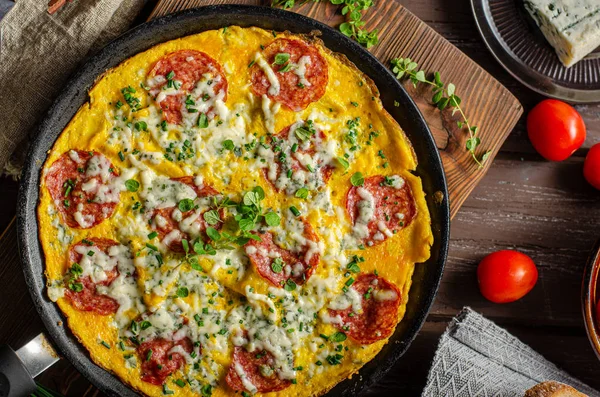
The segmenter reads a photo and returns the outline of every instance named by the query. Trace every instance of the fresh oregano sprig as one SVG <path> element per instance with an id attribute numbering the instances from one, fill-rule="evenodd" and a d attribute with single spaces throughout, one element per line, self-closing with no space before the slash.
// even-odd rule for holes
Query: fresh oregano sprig
<path id="1" fill-rule="evenodd" d="M 393 74 L 394 72 L 398 80 L 408 78 L 415 87 L 420 83 L 428 84 L 432 86 L 432 102 L 439 110 L 443 110 L 449 106 L 452 108 L 452 114 L 459 113 L 462 119 L 456 123 L 460 129 L 466 128 L 469 133 L 469 138 L 466 142 L 466 149 L 470 152 L 473 159 L 481 169 L 491 153 L 488 149 L 479 158 L 476 153 L 476 149 L 480 146 L 481 141 L 478 135 L 478 127 L 471 125 L 464 112 L 461 106 L 461 98 L 456 95 L 456 87 L 453 83 L 446 84 L 441 81 L 441 77 L 439 72 L 433 73 L 433 80 L 428 80 L 424 71 L 418 69 L 418 64 L 409 58 L 396 58 L 391 61 Z"/>
<path id="2" fill-rule="evenodd" d="M 211 209 L 203 213 L 204 220 L 209 226 L 204 230 L 209 239 L 206 243 L 199 239 L 192 241 L 182 240 L 182 244 L 185 254 L 185 259 L 193 269 L 202 271 L 198 257 L 204 255 L 216 255 L 217 250 L 233 250 L 235 245 L 242 246 L 251 240 L 261 241 L 261 236 L 252 232 L 264 222 L 268 226 L 278 226 L 281 221 L 280 215 L 271 210 L 264 210 L 261 201 L 265 199 L 265 191 L 259 186 L 255 186 L 253 189 L 244 193 L 240 202 L 233 201 L 227 197 L 220 200 L 214 196 Z M 231 222 L 221 218 L 221 210 L 233 209 L 235 214 Z M 217 225 L 228 223 L 227 230 L 217 230 Z M 180 204 L 184 201 L 189 199 L 180 200 Z"/>
<path id="3" fill-rule="evenodd" d="M 330 0 L 331 4 L 338 5 L 344 4 L 342 11 L 342 15 L 347 16 L 348 20 L 340 25 L 339 28 L 342 33 L 348 37 L 354 38 L 357 42 L 368 48 L 378 44 L 378 30 L 373 30 L 370 32 L 363 28 L 366 23 L 362 18 L 362 12 L 373 6 L 373 0 Z"/>
<path id="4" fill-rule="evenodd" d="M 346 36 L 354 39 L 365 47 L 369 48 L 379 43 L 378 34 L 378 30 L 367 31 L 364 27 L 366 23 L 362 18 L 362 11 L 365 11 L 372 7 L 374 0 L 327 0 L 334 5 L 343 5 L 341 12 L 348 20 L 340 25 L 339 30 Z M 279 6 L 285 9 L 291 8 L 297 3 L 303 3 L 307 0 L 272 0 L 271 5 L 274 7 Z M 323 0 L 312 0 L 318 2 Z"/>

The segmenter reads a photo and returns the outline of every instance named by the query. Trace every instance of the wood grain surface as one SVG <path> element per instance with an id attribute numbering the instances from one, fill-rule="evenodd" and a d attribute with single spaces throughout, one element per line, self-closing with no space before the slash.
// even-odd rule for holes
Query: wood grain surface
<path id="1" fill-rule="evenodd" d="M 492 76 L 420 19 L 396 1 L 379 1 L 364 17 L 367 29 L 379 29 L 380 44 L 371 48 L 371 52 L 384 64 L 389 66 L 392 59 L 400 57 L 413 59 L 425 71 L 439 71 L 444 82 L 453 82 L 458 88 L 457 93 L 463 101 L 461 105 L 467 114 L 471 123 L 479 127 L 482 145 L 478 155 L 490 149 L 491 154 L 483 169 L 479 168 L 465 149 L 468 131 L 458 128 L 459 115 L 452 116 L 450 108 L 441 112 L 431 104 L 431 89 L 426 86 L 415 88 L 408 80 L 404 84 L 427 120 L 441 155 L 447 178 L 452 218 L 456 214 L 464 201 L 485 174 L 495 156 L 522 113 L 522 106 L 516 98 Z M 262 0 L 160 0 L 148 19 L 195 7 L 218 4 L 236 4 L 265 5 L 271 2 Z M 292 10 L 335 27 L 344 20 L 339 8 L 326 2 L 305 2 Z"/>
<path id="2" fill-rule="evenodd" d="M 436 301 L 426 323 L 406 354 L 379 383 L 362 394 L 370 397 L 419 396 L 426 381 L 427 372 L 439 339 L 448 322 L 463 306 L 468 305 L 505 328 L 554 363 L 596 388 L 600 388 L 600 365 L 586 337 L 581 313 L 580 296 L 584 264 L 595 240 L 599 237 L 598 226 L 600 219 L 600 194 L 585 183 L 582 176 L 582 164 L 589 147 L 600 141 L 600 105 L 575 106 L 584 118 L 588 131 L 586 143 L 568 160 L 561 163 L 547 162 L 535 153 L 527 138 L 523 115 L 503 145 L 485 177 L 473 191 L 453 220 L 449 258 Z M 379 0 L 381 4 L 390 2 L 404 6 L 481 66 L 514 94 L 528 111 L 543 98 L 515 81 L 493 58 L 484 45 L 476 29 L 468 0 Z M 16 235 L 12 228 L 0 243 L 0 343 L 8 343 L 17 348 L 42 331 L 43 327 L 33 308 L 15 251 Z M 510 304 L 499 305 L 488 302 L 479 294 L 475 273 L 477 264 L 487 253 L 504 248 L 518 249 L 530 255 L 539 267 L 540 278 L 532 292 L 521 300 Z M 67 362 L 63 360 L 38 378 L 40 382 L 70 397 L 102 395 Z M 0 178 L 0 228 L 5 228 L 15 214 L 16 182 Z M 336 23 L 341 20 L 334 10 L 327 11 L 327 20 Z M 368 16 L 370 22 L 386 15 Z M 374 51 L 386 51 L 375 46 Z"/>

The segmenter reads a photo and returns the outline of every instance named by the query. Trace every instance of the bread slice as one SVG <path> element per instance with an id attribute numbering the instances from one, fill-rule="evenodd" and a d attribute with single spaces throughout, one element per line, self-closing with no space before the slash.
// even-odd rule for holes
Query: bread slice
<path id="1" fill-rule="evenodd" d="M 524 397 L 588 397 L 587 395 L 579 392 L 572 387 L 565 384 L 554 381 L 547 381 L 538 384 L 526 391 Z"/>

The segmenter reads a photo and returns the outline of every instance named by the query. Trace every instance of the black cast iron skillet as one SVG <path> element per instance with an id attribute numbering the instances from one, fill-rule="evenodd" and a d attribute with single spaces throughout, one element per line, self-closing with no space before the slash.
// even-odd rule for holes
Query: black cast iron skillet
<path id="1" fill-rule="evenodd" d="M 202 7 L 163 17 L 137 27 L 118 38 L 90 59 L 70 80 L 42 123 L 32 145 L 22 177 L 18 210 L 19 247 L 26 280 L 35 305 L 53 341 L 63 355 L 96 386 L 110 396 L 133 396 L 138 395 L 113 375 L 93 363 L 84 347 L 80 345 L 64 323 L 65 319 L 56 305 L 46 297 L 43 254 L 38 239 L 38 226 L 36 211 L 38 203 L 41 168 L 48 152 L 61 132 L 77 111 L 88 99 L 87 93 L 99 75 L 130 57 L 159 43 L 208 30 L 234 25 L 245 27 L 256 26 L 266 29 L 280 31 L 288 30 L 297 33 L 308 33 L 315 30 L 321 31 L 324 44 L 332 50 L 344 54 L 375 82 L 380 91 L 384 106 L 400 124 L 413 144 L 419 163 L 416 173 L 422 179 L 432 220 L 434 240 L 430 258 L 426 263 L 416 266 L 406 314 L 388 343 L 374 360 L 365 365 L 352 379 L 343 381 L 330 391 L 329 396 L 346 396 L 355 395 L 381 378 L 407 349 L 424 322 L 436 294 L 446 260 L 449 235 L 449 211 L 447 187 L 439 154 L 427 125 L 415 104 L 387 68 L 367 51 L 332 28 L 301 15 L 272 8 L 235 5 Z M 441 192 L 442 200 L 434 200 L 441 195 L 435 192 Z M 400 107 L 392 106 L 398 100 Z"/>

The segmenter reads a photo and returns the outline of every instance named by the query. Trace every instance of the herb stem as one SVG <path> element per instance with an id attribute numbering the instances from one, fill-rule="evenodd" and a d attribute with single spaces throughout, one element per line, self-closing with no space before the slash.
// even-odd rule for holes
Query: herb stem
<path id="1" fill-rule="evenodd" d="M 483 164 L 489 156 L 491 151 L 485 151 L 479 159 L 475 151 L 482 141 L 477 137 L 478 131 L 478 126 L 472 126 L 461 106 L 461 99 L 455 93 L 456 87 L 451 82 L 447 85 L 441 81 L 440 73 L 435 71 L 433 80 L 428 80 L 425 75 L 425 72 L 417 69 L 419 65 L 408 58 L 396 58 L 391 61 L 393 71 L 398 79 L 409 78 L 415 87 L 420 83 L 424 83 L 432 86 L 433 97 L 432 102 L 440 111 L 444 110 L 448 105 L 453 109 L 452 114 L 458 112 L 462 120 L 457 122 L 458 127 L 462 129 L 466 127 L 469 133 L 469 137 L 466 142 L 466 150 L 469 151 L 471 156 L 479 168 L 483 168 Z"/>
<path id="2" fill-rule="evenodd" d="M 459 104 L 458 103 L 455 107 L 458 111 L 462 117 L 463 121 L 467 128 L 469 132 L 470 138 L 471 141 L 475 140 L 477 133 L 478 130 L 472 128 L 465 114 Z M 469 150 L 474 161 L 477 163 L 479 168 L 483 168 L 483 162 L 487 157 L 482 157 L 482 160 L 479 160 L 476 155 L 474 150 Z M 485 152 L 488 153 L 490 152 Z"/>
<path id="3" fill-rule="evenodd" d="M 346 17 L 346 21 L 339 25 L 340 32 L 348 37 L 355 39 L 360 44 L 369 48 L 379 43 L 378 34 L 378 29 L 369 31 L 364 28 L 365 22 L 362 18 L 362 11 L 366 11 L 373 6 L 375 0 L 312 0 L 315 2 L 325 1 L 337 6 L 341 6 L 341 14 Z M 285 9 L 292 8 L 296 3 L 303 4 L 308 0 L 271 0 L 271 7 L 279 6 Z"/>

